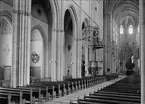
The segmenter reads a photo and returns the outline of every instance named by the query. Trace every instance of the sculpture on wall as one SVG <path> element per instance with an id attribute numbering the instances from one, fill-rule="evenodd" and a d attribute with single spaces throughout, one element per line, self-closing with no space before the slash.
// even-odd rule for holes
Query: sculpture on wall
<path id="1" fill-rule="evenodd" d="M 39 62 L 40 57 L 37 53 L 33 52 L 31 55 L 31 59 L 34 64 L 35 62 L 35 64 Z"/>

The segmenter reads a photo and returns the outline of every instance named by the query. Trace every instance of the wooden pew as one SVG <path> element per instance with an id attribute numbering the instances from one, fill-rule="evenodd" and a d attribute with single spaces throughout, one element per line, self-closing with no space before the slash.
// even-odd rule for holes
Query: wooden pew
<path id="1" fill-rule="evenodd" d="M 89 98 L 98 99 L 112 100 L 119 101 L 132 102 L 140 103 L 140 100 L 142 100 L 137 98 L 137 99 L 131 97 L 127 98 L 122 96 L 116 96 L 104 95 L 100 96 L 100 95 L 93 94 L 89 94 Z"/>
<path id="2" fill-rule="evenodd" d="M 87 87 L 91 87 L 96 80 L 103 80 L 106 78 L 103 76 L 99 76 L 101 77 L 94 77 L 96 78 L 90 77 L 74 79 L 69 80 L 61 82 L 54 82 L 44 81 L 46 80 L 39 82 L 40 81 L 34 82 L 29 86 L 23 87 L 17 87 L 16 89 L 12 88 L 9 88 L 2 91 L 4 91 L 3 93 L 7 96 L 2 96 L 2 93 L 0 97 L 3 99 L 7 99 L 8 100 L 8 95 L 9 97 L 10 98 L 14 98 L 14 96 L 19 97 L 17 98 L 20 103 L 26 103 L 24 102 L 31 103 L 38 102 L 42 102 L 44 99 L 48 101 L 56 97 L 64 96 L 67 92 L 69 94 L 71 93 Z M 9 91 L 10 93 L 10 94 L 8 93 Z M 11 103 L 13 102 L 9 102 Z M 10 101 L 12 100 L 9 100 Z"/>
<path id="3" fill-rule="evenodd" d="M 136 102 L 134 103 L 135 102 L 123 101 L 114 100 L 113 98 L 113 100 L 107 99 L 100 99 L 92 97 L 87 96 L 86 95 L 84 99 L 80 99 L 78 100 L 78 104 L 82 104 L 83 101 L 83 104 L 94 104 L 92 103 L 97 104 L 98 103 L 99 104 L 103 104 L 101 103 L 106 104 L 141 104 Z M 87 103 L 84 103 L 85 102 Z"/>
<path id="4" fill-rule="evenodd" d="M 21 91 L 23 90 L 13 89 L 0 89 L 0 98 L 4 97 L 7 101 L 8 103 L 9 104 L 13 103 L 11 102 L 16 103 L 23 102 L 25 99 L 23 97 L 23 93 L 25 93 Z M 21 104 L 22 103 L 20 103 L 20 104 Z"/>
<path id="5" fill-rule="evenodd" d="M 89 94 L 89 96 L 84 96 L 84 99 L 78 99 L 78 104 L 140 104 L 141 100 L 140 93 L 140 85 L 137 81 L 133 81 L 129 82 L 131 80 L 130 76 L 122 80 L 117 82 L 117 83 L 111 85 L 97 92 L 92 93 L 94 94 Z M 119 76 L 113 75 L 109 76 L 106 77 L 108 77 L 107 79 L 109 80 L 116 77 L 116 78 Z M 102 79 L 103 80 L 94 81 L 95 83 L 99 83 L 104 80 Z M 88 81 L 90 82 L 88 83 L 90 87 L 91 84 L 89 84 L 91 81 L 91 83 L 93 82 L 92 79 Z"/>
<path id="6" fill-rule="evenodd" d="M 94 92 L 95 95 L 99 95 L 102 96 L 100 95 L 113 96 L 119 96 L 123 97 L 132 98 L 140 99 L 141 97 L 140 96 L 136 94 L 124 93 L 113 92 L 101 91 L 97 91 L 99 92 Z"/>

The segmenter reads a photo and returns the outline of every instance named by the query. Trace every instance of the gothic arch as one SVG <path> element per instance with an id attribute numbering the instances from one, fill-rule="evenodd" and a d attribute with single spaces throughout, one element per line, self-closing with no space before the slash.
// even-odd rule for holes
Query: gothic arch
<path id="1" fill-rule="evenodd" d="M 74 74 L 77 73 L 77 64 L 79 63 L 76 63 L 77 57 L 77 47 L 78 49 L 76 40 L 78 37 L 78 28 L 77 30 L 78 23 L 78 19 L 76 11 L 74 7 L 72 6 L 74 5 L 71 5 L 67 7 L 69 8 L 65 10 L 64 15 L 63 21 L 64 27 L 64 32 L 65 34 L 64 39 L 65 37 L 64 42 L 68 45 L 64 45 L 64 52 L 67 52 L 65 53 L 69 55 L 67 56 L 65 56 L 65 64 L 66 70 L 65 68 L 66 72 L 65 70 L 66 73 L 71 73 L 73 79 L 74 78 L 78 75 Z M 70 34 L 67 30 L 70 25 L 70 23 L 66 22 L 66 19 L 68 20 L 67 21 L 70 21 L 68 22 L 71 22 L 72 30 Z M 67 40 L 68 37 L 72 40 L 68 42 Z M 68 70 L 67 66 L 68 67 L 70 68 L 69 72 Z M 70 74 L 66 74 L 64 75 L 68 75 Z M 70 45 L 71 48 L 69 48 Z M 73 35 L 68 35 L 71 34 Z M 66 17 L 67 17 L 68 17 L 67 19 Z M 67 49 L 68 46 L 68 50 Z M 67 61 L 68 60 L 70 61 Z"/>
<path id="2" fill-rule="evenodd" d="M 0 13 L 0 18 L 3 17 L 5 17 L 12 25 L 12 15 L 9 11 L 5 10 L 1 12 Z"/>
<path id="3" fill-rule="evenodd" d="M 68 9 L 72 17 L 74 25 L 74 33 L 77 34 L 78 30 L 77 28 L 78 24 L 78 17 L 75 9 L 73 5 L 69 6 L 69 9 Z M 77 36 L 76 35 L 76 37 L 77 37 Z"/>
<path id="4" fill-rule="evenodd" d="M 67 10 L 70 12 L 73 22 L 73 28 L 74 28 L 74 31 L 73 31 L 74 33 L 78 33 L 77 25 L 78 26 L 78 16 L 77 13 L 73 5 L 68 6 L 67 9 L 64 12 L 63 14 L 64 15 L 62 20 L 62 22 L 64 24 L 64 17 L 65 17 L 65 13 Z M 64 25 L 63 25 L 64 26 Z"/>
<path id="5" fill-rule="evenodd" d="M 5 80 L 9 81 L 8 86 L 10 85 L 11 68 L 12 64 L 12 30 L 13 32 L 12 24 L 12 20 L 11 13 L 7 11 L 2 11 L 4 12 L 0 12 L 1 17 L 0 18 L 0 50 L 1 48 L 0 55 L 0 73 L 2 73 L 0 79 L 1 80 Z"/>
<path id="6" fill-rule="evenodd" d="M 45 43 L 44 41 L 45 47 L 46 57 L 47 59 L 45 64 L 46 64 L 44 77 L 47 78 L 51 78 L 52 81 L 55 81 L 55 75 L 53 73 L 56 69 L 57 63 L 55 62 L 56 60 L 57 54 L 56 47 L 57 47 L 55 43 L 56 43 L 55 36 L 56 34 L 56 38 L 58 33 L 57 30 L 58 29 L 60 24 L 57 22 L 60 21 L 60 12 L 59 5 L 57 0 L 32 0 L 32 5 L 38 5 L 40 4 L 43 8 L 45 11 L 44 10 L 45 16 L 45 20 L 48 20 L 45 22 L 48 27 L 49 28 L 44 27 L 43 23 L 42 25 L 41 23 L 40 25 L 43 29 L 45 31 L 46 35 L 47 38 L 43 38 L 48 40 L 46 42 L 44 39 Z M 39 18 L 42 22 L 43 20 L 40 15 L 40 17 L 36 17 Z M 31 24 L 34 26 L 34 25 L 38 25 L 38 24 L 33 23 L 35 24 Z M 31 9 L 32 11 L 32 8 Z"/>
<path id="7" fill-rule="evenodd" d="M 47 45 L 47 40 L 46 35 L 44 31 L 41 27 L 40 25 L 37 25 L 33 27 L 31 31 L 31 46 L 34 46 L 32 47 L 31 48 L 31 59 L 32 61 L 32 56 L 34 53 L 35 51 L 35 55 L 37 55 L 37 57 L 41 57 L 38 59 L 41 61 L 36 62 L 36 63 L 31 61 L 30 68 L 31 66 L 31 73 L 30 73 L 32 77 L 40 77 L 40 78 L 44 77 L 45 72 L 44 68 L 45 69 L 47 68 L 45 67 L 47 63 L 46 64 L 47 57 L 46 59 L 47 49 L 46 51 Z M 35 45 L 40 45 L 39 48 L 39 49 L 35 47 L 37 46 Z M 34 32 L 36 32 L 37 36 L 33 33 Z M 32 36 L 33 34 L 34 36 L 34 37 Z M 33 50 L 34 52 L 32 52 Z M 38 69 L 39 68 L 41 69 Z M 39 72 L 41 73 L 38 73 Z"/>
<path id="8" fill-rule="evenodd" d="M 58 2 L 55 0 L 48 0 L 48 1 L 50 4 L 51 9 L 52 13 L 53 23 L 52 22 L 53 26 L 52 29 L 56 29 L 54 28 L 57 27 L 59 18 L 58 14 L 59 16 L 59 9 Z M 32 2 L 34 0 L 30 1 Z M 32 3 L 31 2 L 31 4 L 32 4 Z M 47 8 L 48 8 L 48 7 L 47 6 Z M 31 8 L 31 10 L 32 10 L 32 9 Z"/>
<path id="9" fill-rule="evenodd" d="M 31 30 L 31 34 L 33 30 L 38 29 L 41 33 L 42 38 L 43 40 L 44 48 L 46 48 L 47 44 L 48 44 L 46 35 L 44 31 L 40 25 L 35 25 L 37 26 L 33 26 Z"/>
<path id="10" fill-rule="evenodd" d="M 59 8 L 57 0 L 49 0 L 49 1 L 51 5 L 50 4 L 52 11 L 52 13 L 53 17 L 52 15 L 53 18 L 52 29 L 54 29 L 58 28 L 58 21 L 60 16 L 59 15 Z"/>
<path id="11" fill-rule="evenodd" d="M 12 28 L 12 16 L 11 13 L 9 11 L 2 11 L 2 12 L 0 12 L 0 29 L 5 30 L 4 28 Z M 5 22 L 6 20 L 7 22 Z M 9 26 L 9 27 L 6 27 Z M 4 22 L 4 23 L 3 23 Z M 5 24 L 4 24 L 5 23 Z M 5 26 L 4 25 L 5 25 Z M 7 26 L 6 26 L 7 25 Z M 0 32 L 1 32 L 1 31 Z"/>

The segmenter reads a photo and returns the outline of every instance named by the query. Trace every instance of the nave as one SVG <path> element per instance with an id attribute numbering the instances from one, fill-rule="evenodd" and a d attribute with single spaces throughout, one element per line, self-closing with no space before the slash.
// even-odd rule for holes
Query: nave
<path id="1" fill-rule="evenodd" d="M 0 103 L 5 104 L 28 104 L 48 102 L 54 101 L 54 100 L 77 93 L 81 90 L 84 92 L 90 92 L 89 89 L 94 88 L 92 93 L 88 95 L 85 93 L 80 94 L 85 98 L 76 99 L 76 103 L 93 103 L 93 101 L 100 103 L 131 103 L 138 103 L 145 104 L 145 69 L 144 71 L 145 59 L 144 55 L 145 49 L 144 33 L 145 29 L 145 17 L 144 12 L 145 8 L 145 0 L 0 0 L 0 87 Z M 141 77 L 141 84 L 139 80 L 137 87 L 132 80 L 136 80 L 136 76 L 130 76 L 123 82 L 119 82 L 115 84 L 107 86 L 103 89 L 100 90 L 106 92 L 105 95 L 98 95 L 103 93 L 95 90 L 95 87 L 117 77 L 116 75 L 111 75 L 112 73 L 123 74 L 131 74 L 133 70 L 137 74 Z M 125 94 L 136 93 L 140 95 L 139 100 L 135 100 L 133 97 Z M 127 63 L 131 63 L 127 69 L 126 65 Z M 72 99 L 68 103 L 74 103 Z M 123 94 L 122 97 L 118 94 Z M 141 99 L 141 102 L 137 102 Z M 133 85 L 136 86 L 132 88 Z M 132 99 L 125 98 L 128 97 Z M 96 98 L 96 94 L 98 94 Z"/>
<path id="2" fill-rule="evenodd" d="M 12 88 L 1 88 L 0 91 L 0 101 L 4 104 L 36 104 L 34 103 L 43 104 L 140 104 L 141 100 L 141 94 L 140 96 L 141 91 L 140 86 L 140 78 L 139 76 L 134 74 L 129 76 L 116 75 L 112 74 L 114 75 L 104 76 L 90 77 L 74 79 L 68 79 L 62 82 L 51 82 L 51 83 L 46 81 L 36 82 L 31 85 L 26 87 Z"/>

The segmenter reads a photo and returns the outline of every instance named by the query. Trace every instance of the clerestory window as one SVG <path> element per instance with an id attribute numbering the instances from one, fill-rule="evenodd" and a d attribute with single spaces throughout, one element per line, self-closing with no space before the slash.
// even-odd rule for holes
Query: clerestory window
<path id="1" fill-rule="evenodd" d="M 133 34 L 133 26 L 131 25 L 129 25 L 128 32 L 129 30 L 129 34 Z"/>

